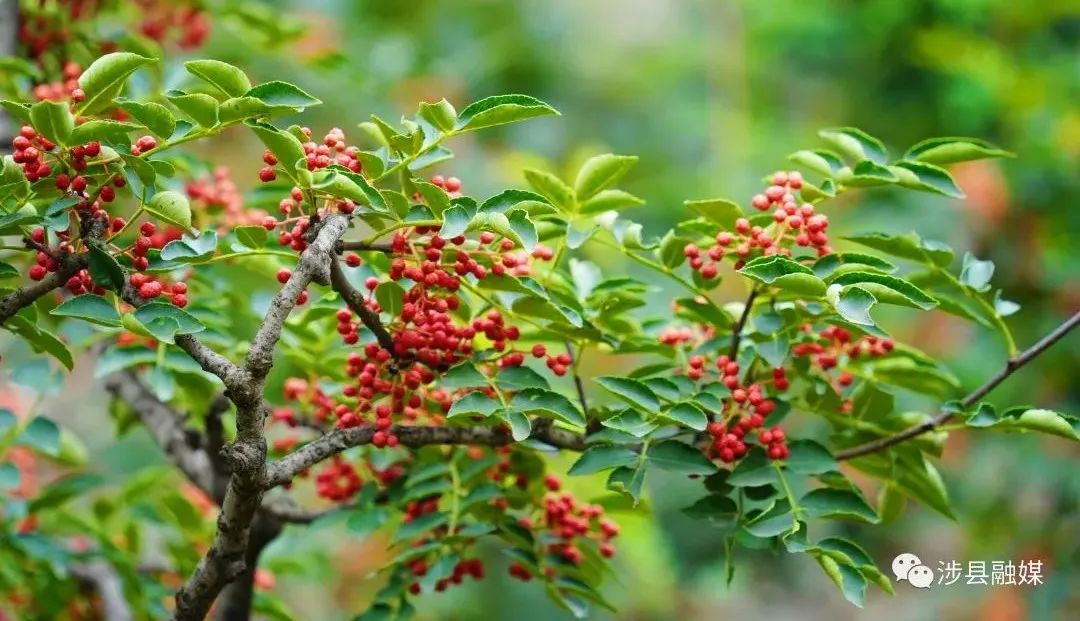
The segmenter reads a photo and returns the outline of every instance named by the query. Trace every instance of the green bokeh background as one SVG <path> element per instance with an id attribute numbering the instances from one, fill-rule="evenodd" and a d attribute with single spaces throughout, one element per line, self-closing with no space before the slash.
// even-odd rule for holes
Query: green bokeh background
<path id="1" fill-rule="evenodd" d="M 459 107 L 488 94 L 523 92 L 553 104 L 564 114 L 453 142 L 458 157 L 438 171 L 463 178 L 467 193 L 481 195 L 522 183 L 521 167 L 538 166 L 565 173 L 590 154 L 607 151 L 640 155 L 641 161 L 622 186 L 649 202 L 630 216 L 656 235 L 687 215 L 684 199 L 723 197 L 745 202 L 791 151 L 820 145 L 814 133 L 821 127 L 853 124 L 884 140 L 896 154 L 926 136 L 955 135 L 982 137 L 1018 154 L 1018 158 L 964 165 L 952 171 L 970 198 L 960 201 L 912 193 L 862 192 L 826 207 L 837 232 L 911 230 L 996 261 L 995 284 L 1024 308 L 1008 322 L 1024 346 L 1080 307 L 1080 212 L 1077 208 L 1080 141 L 1080 5 L 1070 1 L 960 0 L 743 0 L 541 0 L 409 1 L 307 0 L 270 3 L 284 24 L 306 24 L 306 33 L 290 41 L 262 41 L 236 20 L 223 20 L 200 55 L 234 62 L 258 80 L 280 79 L 294 82 L 326 102 L 303 117 L 319 136 L 334 125 L 349 133 L 372 112 L 391 119 L 414 112 L 417 100 L 446 97 Z M 835 530 L 863 543 L 884 568 L 899 551 L 912 551 L 937 570 L 937 561 L 1044 559 L 1045 584 L 1035 587 L 940 586 L 922 592 L 900 582 L 893 598 L 874 590 L 862 611 L 848 605 L 811 560 L 764 551 L 738 553 L 735 581 L 725 586 L 722 538 L 679 512 L 700 494 L 698 483 L 656 475 L 648 483 L 651 514 L 620 514 L 624 532 L 608 593 L 620 612 L 591 617 L 629 620 L 796 619 L 976 620 L 1075 619 L 1080 611 L 1080 449 L 1057 439 L 960 435 L 949 443 L 942 469 L 956 507 L 956 523 L 914 504 L 889 527 L 841 526 Z M 316 567 L 304 577 L 278 572 L 279 591 L 301 619 L 348 619 L 372 593 L 364 577 L 383 556 L 381 540 L 362 540 L 339 530 L 293 531 L 267 553 L 271 567 L 298 555 Z M 538 590 L 505 577 L 505 560 L 493 550 L 489 579 L 419 601 L 421 619 L 531 621 L 563 617 Z M 938 314 L 901 313 L 882 316 L 892 333 L 944 358 L 967 386 L 975 386 L 1001 366 L 1005 349 L 990 333 Z M 1080 404 L 1080 339 L 1073 335 L 991 395 L 996 403 L 1032 403 L 1076 413 Z M 217 142 L 213 154 L 250 188 L 260 163 L 250 139 L 238 131 Z M 148 443 L 138 435 L 123 439 L 108 463 L 118 473 L 152 457 Z M 99 423 L 104 415 L 83 409 L 78 422 L 99 450 L 115 442 Z M 614 272 L 637 270 L 608 253 L 587 257 Z M 615 360 L 588 359 L 584 374 L 610 372 Z M 742 284 L 730 277 L 719 291 L 730 300 L 742 297 Z M 599 484 L 572 481 L 577 491 L 599 493 Z M 663 311 L 670 296 L 657 294 L 654 311 Z M 62 410 L 64 397 L 50 397 L 50 410 Z"/>

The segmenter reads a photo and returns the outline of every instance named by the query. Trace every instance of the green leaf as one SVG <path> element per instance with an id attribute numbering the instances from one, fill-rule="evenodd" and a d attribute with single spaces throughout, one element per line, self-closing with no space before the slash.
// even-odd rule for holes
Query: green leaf
<path id="1" fill-rule="evenodd" d="M 518 409 L 529 414 L 554 417 L 566 423 L 580 427 L 584 427 L 586 423 L 584 416 L 575 404 L 563 395 L 547 390 L 535 388 L 528 388 L 519 392 L 512 400 L 511 407 Z"/>
<path id="2" fill-rule="evenodd" d="M 527 181 L 532 188 L 551 202 L 551 204 L 565 211 L 571 211 L 575 203 L 574 190 L 553 174 L 542 171 L 530 169 L 525 169 L 523 173 Z"/>
<path id="3" fill-rule="evenodd" d="M 201 127 L 216 127 L 219 122 L 219 104 L 212 96 L 201 93 L 195 93 L 189 94 L 182 91 L 175 90 L 166 92 L 166 98 L 184 114 Z"/>
<path id="4" fill-rule="evenodd" d="M 129 100 L 119 100 L 120 107 L 132 117 L 160 138 L 166 139 L 172 136 L 175 130 L 176 119 L 170 110 L 162 104 L 150 102 L 143 103 Z"/>
<path id="5" fill-rule="evenodd" d="M 351 199 L 360 204 L 368 206 L 380 212 L 386 212 L 389 208 L 383 195 L 369 183 L 365 177 L 339 165 L 335 164 L 326 169 L 351 181 L 353 185 L 359 188 L 362 194 L 357 195 L 354 190 L 350 190 L 352 194 Z"/>
<path id="6" fill-rule="evenodd" d="M 530 435 L 532 430 L 530 421 L 526 415 L 520 411 L 503 409 L 499 411 L 501 418 L 508 424 L 511 430 L 511 435 L 514 440 L 519 442 L 527 439 Z"/>
<path id="7" fill-rule="evenodd" d="M 937 307 L 937 301 L 920 288 L 900 278 L 884 274 L 869 272 L 848 272 L 833 280 L 833 285 L 856 285 L 872 294 L 879 302 L 912 307 L 927 310 Z"/>
<path id="8" fill-rule="evenodd" d="M 975 138 L 953 137 L 943 137 L 924 140 L 911 147 L 904 155 L 905 160 L 916 160 L 941 165 L 988 158 L 1015 157 L 1012 153 L 1002 150 L 987 142 Z"/>
<path id="9" fill-rule="evenodd" d="M 116 292 L 120 292 L 126 283 L 126 278 L 123 270 L 115 258 L 96 244 L 91 244 L 89 248 L 88 261 L 88 268 L 91 276 L 95 282 Z"/>
<path id="10" fill-rule="evenodd" d="M 104 119 L 95 119 L 76 126 L 70 135 L 69 142 L 74 145 L 80 145 L 95 141 L 102 141 L 115 143 L 125 141 L 128 133 L 141 127 L 138 124 Z"/>
<path id="11" fill-rule="evenodd" d="M 35 352 L 42 352 L 50 354 L 69 370 L 73 368 L 73 357 L 66 344 L 54 334 L 40 327 L 22 315 L 17 315 L 8 319 L 5 327 L 26 341 Z"/>
<path id="12" fill-rule="evenodd" d="M 887 167 L 868 160 L 862 160 L 856 164 L 849 174 L 844 174 L 848 171 L 841 171 L 838 180 L 843 184 L 855 187 L 870 187 L 893 183 L 899 180 L 895 173 Z"/>
<path id="13" fill-rule="evenodd" d="M 375 290 L 375 296 L 381 311 L 395 317 L 400 314 L 403 307 L 406 293 L 402 287 L 396 281 L 388 281 L 379 283 Z"/>
<path id="14" fill-rule="evenodd" d="M 818 135 L 825 140 L 829 142 L 841 152 L 853 160 L 869 160 L 878 164 L 884 164 L 888 158 L 887 150 L 881 141 L 856 128 L 850 127 L 843 127 L 839 128 L 830 128 L 819 130 Z"/>
<path id="15" fill-rule="evenodd" d="M 499 402 L 489 397 L 481 392 L 470 392 L 463 397 L 455 401 L 447 413 L 447 418 L 451 418 L 463 415 L 489 416 L 501 407 Z"/>
<path id="16" fill-rule="evenodd" d="M 204 81 L 212 86 L 226 98 L 244 96 L 251 88 L 250 81 L 244 72 L 233 65 L 212 59 L 187 61 L 184 65 L 188 72 Z"/>
<path id="17" fill-rule="evenodd" d="M 162 221 L 175 225 L 189 232 L 195 232 L 191 225 L 191 212 L 189 200 L 185 194 L 176 191 L 166 190 L 155 194 L 144 206 L 145 211 Z"/>
<path id="18" fill-rule="evenodd" d="M 821 488 L 810 491 L 800 499 L 799 503 L 810 517 L 835 517 L 853 519 L 869 523 L 879 523 L 879 517 L 860 494 L 854 491 L 841 489 Z"/>
<path id="19" fill-rule="evenodd" d="M 546 379 L 535 371 L 527 367 L 509 367 L 500 371 L 495 378 L 496 385 L 501 389 L 506 390 L 520 390 L 530 388 L 544 389 L 545 390 L 549 389 L 549 385 Z"/>
<path id="20" fill-rule="evenodd" d="M 120 93 L 125 82 L 131 74 L 143 65 L 155 62 L 153 59 L 126 52 L 114 52 L 97 58 L 79 77 L 79 85 L 86 95 L 78 110 L 78 114 L 85 115 L 97 113 L 111 106 L 114 100 Z"/>
<path id="21" fill-rule="evenodd" d="M 753 536 L 761 538 L 767 538 L 793 532 L 797 526 L 794 514 L 790 512 L 786 512 L 778 515 L 772 515 L 766 513 L 745 525 L 744 529 Z"/>
<path id="22" fill-rule="evenodd" d="M 21 474 L 19 470 L 14 464 L 7 462 L 0 462 L 0 489 L 5 492 L 19 487 L 21 478 Z"/>
<path id="23" fill-rule="evenodd" d="M 811 269 L 795 261 L 779 255 L 772 255 L 754 258 L 742 267 L 741 273 L 759 282 L 802 295 L 817 297 L 824 296 L 826 289 L 825 283 L 813 273 Z"/>
<path id="24" fill-rule="evenodd" d="M 1071 419 L 1055 411 L 1043 409 L 1019 409 L 1016 414 L 1008 412 L 999 417 L 994 411 L 993 407 L 985 403 L 980 405 L 975 414 L 968 418 L 967 425 L 971 427 L 1010 432 L 1021 432 L 1032 431 L 1054 435 L 1075 441 L 1080 441 L 1080 422 L 1075 419 Z"/>
<path id="25" fill-rule="evenodd" d="M 28 425 L 24 428 L 16 440 L 17 444 L 30 447 L 40 453 L 51 456 L 58 456 L 60 448 L 60 429 L 55 422 L 47 418 L 37 416 L 30 421 Z"/>
<path id="26" fill-rule="evenodd" d="M 599 384 L 608 392 L 634 407 L 642 410 L 649 415 L 658 412 L 660 405 L 659 397 L 646 385 L 639 381 L 624 377 L 608 376 L 600 376 L 594 379 Z"/>
<path id="27" fill-rule="evenodd" d="M 21 276 L 21 272 L 13 266 L 7 263 L 0 261 L 0 279 L 4 279 L 17 278 Z"/>
<path id="28" fill-rule="evenodd" d="M 50 311 L 50 315 L 77 318 L 93 323 L 109 327 L 120 327 L 120 317 L 113 305 L 101 296 L 90 294 L 84 294 L 67 300 Z"/>
<path id="29" fill-rule="evenodd" d="M 569 470 L 568 474 L 573 476 L 593 474 L 608 469 L 636 464 L 638 460 L 638 455 L 629 449 L 621 446 L 603 445 L 587 448 Z"/>
<path id="30" fill-rule="evenodd" d="M 426 120 L 439 130 L 446 132 L 453 130 L 457 121 L 457 111 L 445 98 L 435 103 L 421 102 L 419 106 L 419 116 Z"/>
<path id="31" fill-rule="evenodd" d="M 854 252 L 830 253 L 818 259 L 811 266 L 814 273 L 822 279 L 826 279 L 843 266 L 864 266 L 891 273 L 897 269 L 894 264 L 873 255 Z"/>
<path id="32" fill-rule="evenodd" d="M 616 415 L 608 418 L 602 421 L 603 426 L 631 435 L 637 438 L 642 438 L 657 429 L 658 425 L 644 418 L 642 414 L 636 410 L 632 409 L 627 409 Z"/>
<path id="33" fill-rule="evenodd" d="M 234 229 L 238 241 L 248 248 L 257 249 L 265 247 L 268 239 L 268 232 L 264 227 L 258 226 L 239 226 Z"/>
<path id="34" fill-rule="evenodd" d="M 161 249 L 160 258 L 164 261 L 174 261 L 184 263 L 193 263 L 214 253 L 217 246 L 217 233 L 213 230 L 202 231 L 197 238 L 185 233 L 180 239 L 168 243 Z"/>
<path id="35" fill-rule="evenodd" d="M 777 482 L 777 471 L 765 454 L 764 450 L 759 447 L 753 447 L 743 459 L 735 467 L 726 481 L 730 484 L 737 487 L 754 487 Z"/>
<path id="36" fill-rule="evenodd" d="M 859 607 L 864 606 L 866 591 L 866 580 L 859 571 L 847 564 L 837 562 L 833 557 L 819 553 L 815 557 L 819 564 L 830 578 L 837 586 L 848 601 Z"/>
<path id="37" fill-rule="evenodd" d="M 802 439 L 789 442 L 789 456 L 783 463 L 789 472 L 809 475 L 837 471 L 838 464 L 828 449 L 815 441 Z"/>
<path id="38" fill-rule="evenodd" d="M 440 380 L 440 386 L 445 390 L 456 390 L 462 388 L 471 388 L 488 386 L 489 382 L 488 378 L 481 373 L 472 362 L 466 361 L 451 368 Z"/>
<path id="39" fill-rule="evenodd" d="M 870 233 L 843 238 L 897 257 L 925 264 L 931 264 L 943 267 L 948 266 L 953 258 L 953 250 L 944 244 L 933 240 L 923 240 L 915 231 L 906 234 L 894 235 L 879 233 Z"/>
<path id="40" fill-rule="evenodd" d="M 813 171 L 821 174 L 827 177 L 834 177 L 845 165 L 842 159 L 836 154 L 830 151 L 824 150 L 801 150 L 788 156 L 788 159 Z"/>
<path id="41" fill-rule="evenodd" d="M 718 199 L 690 200 L 684 201 L 684 205 L 692 211 L 704 217 L 709 221 L 720 225 L 726 229 L 733 229 L 737 219 L 743 216 L 743 211 L 738 204 L 730 200 L 716 198 Z"/>
<path id="42" fill-rule="evenodd" d="M 459 205 L 454 205 L 442 213 L 443 223 L 439 232 L 440 236 L 447 239 L 463 234 L 467 230 L 472 219 L 473 215 L 465 206 Z"/>
<path id="43" fill-rule="evenodd" d="M 648 463 L 663 470 L 677 472 L 690 475 L 707 475 L 715 472 L 719 469 L 698 449 L 682 442 L 671 440 L 651 445 L 647 452 Z"/>
<path id="44" fill-rule="evenodd" d="M 515 122 L 535 117 L 560 114 L 548 104 L 529 96 L 523 95 L 499 95 L 482 99 L 469 105 L 459 113 L 456 127 L 458 131 L 466 131 Z"/>
<path id="45" fill-rule="evenodd" d="M 205 330 L 205 326 L 191 314 L 171 304 L 163 302 L 151 302 L 136 309 L 133 314 L 143 325 L 149 326 L 159 318 L 168 318 L 177 324 L 176 334 L 192 334 Z"/>
<path id="46" fill-rule="evenodd" d="M 917 190 L 940 194 L 954 198 L 960 199 L 965 197 L 963 191 L 958 187 L 950 174 L 941 168 L 929 163 L 912 161 L 900 161 L 888 167 L 896 176 L 900 185 Z"/>
<path id="47" fill-rule="evenodd" d="M 676 424 L 700 431 L 703 431 L 707 426 L 708 420 L 704 411 L 698 406 L 692 403 L 683 401 L 661 412 L 661 417 Z"/>
<path id="48" fill-rule="evenodd" d="M 645 200 L 619 189 L 609 189 L 600 191 L 579 206 L 578 213 L 582 215 L 592 215 L 614 210 L 615 211 L 645 205 Z"/>
<path id="49" fill-rule="evenodd" d="M 47 509 L 58 506 L 79 495 L 87 492 L 103 483 L 104 478 L 96 474 L 74 474 L 56 480 L 47 485 L 42 491 L 28 506 L 28 512 L 35 513 Z"/>
<path id="50" fill-rule="evenodd" d="M 272 81 L 253 87 L 242 95 L 256 98 L 270 106 L 302 109 L 321 104 L 320 100 L 312 96 L 293 84 L 281 81 Z"/>
<path id="51" fill-rule="evenodd" d="M 984 292 L 989 290 L 990 281 L 994 273 L 995 267 L 994 262 L 987 260 L 980 260 L 968 251 L 963 258 L 963 263 L 960 280 L 964 285 L 973 289 L 979 292 Z"/>
<path id="52" fill-rule="evenodd" d="M 516 210 L 510 214 L 515 218 L 513 222 L 504 214 L 496 212 L 481 212 L 474 215 L 467 226 L 466 231 L 490 231 L 514 241 L 517 246 L 527 249 L 527 243 L 535 244 L 537 239 L 534 227 L 527 217 L 523 216 L 521 211 Z"/>
<path id="53" fill-rule="evenodd" d="M 34 130 L 61 146 L 69 146 L 74 126 L 74 119 L 66 103 L 45 100 L 34 104 L 30 109 L 30 115 Z"/>
<path id="54" fill-rule="evenodd" d="M 585 161 L 579 171 L 574 185 L 574 189 L 578 201 L 586 201 L 594 196 L 599 192 L 613 185 L 627 173 L 639 161 L 637 156 L 625 156 L 608 153 L 592 157 Z"/>

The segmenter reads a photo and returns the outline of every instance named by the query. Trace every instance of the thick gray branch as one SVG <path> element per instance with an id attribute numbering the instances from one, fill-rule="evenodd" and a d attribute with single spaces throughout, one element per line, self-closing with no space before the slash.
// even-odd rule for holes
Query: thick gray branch
<path id="1" fill-rule="evenodd" d="M 334 247 L 348 225 L 348 218 L 343 215 L 330 215 L 320 223 L 316 236 L 302 255 L 290 278 L 278 292 L 272 301 L 268 312 L 253 340 L 244 365 L 256 382 L 260 382 L 268 373 L 273 363 L 273 351 L 280 336 L 283 325 L 300 295 L 312 281 L 322 284 L 330 284 L 330 267 L 336 260 Z"/>
<path id="2" fill-rule="evenodd" d="M 369 425 L 333 431 L 307 444 L 267 467 L 267 488 L 278 486 L 288 482 L 302 471 L 322 461 L 351 447 L 370 443 L 376 429 Z M 499 427 L 446 427 L 424 426 L 393 426 L 391 431 L 403 446 L 414 447 L 439 444 L 500 446 L 515 442 L 510 434 Z M 555 447 L 579 451 L 585 448 L 584 438 L 578 434 L 546 425 L 536 425 L 533 438 Z"/>
<path id="3" fill-rule="evenodd" d="M 177 343 L 198 361 L 203 368 L 221 377 L 226 387 L 226 395 L 237 407 L 237 440 L 224 450 L 231 474 L 222 505 L 214 540 L 206 555 L 201 559 L 194 572 L 176 594 L 175 621 L 201 621 L 220 592 L 229 582 L 253 570 L 248 558 L 251 528 L 261 506 L 263 492 L 266 488 L 266 445 L 263 426 L 269 410 L 263 398 L 264 382 L 273 364 L 273 352 L 279 339 L 283 325 L 301 293 L 312 281 L 329 284 L 329 264 L 335 260 L 333 249 L 349 223 L 346 216 L 332 215 L 316 225 L 315 236 L 288 280 L 272 301 L 269 311 L 257 331 L 242 369 L 234 371 L 235 365 L 204 347 L 194 337 L 177 339 Z"/>
<path id="4" fill-rule="evenodd" d="M 59 271 L 48 273 L 42 280 L 30 283 L 3 296 L 0 300 L 0 326 L 22 309 L 32 304 L 38 299 L 65 284 L 70 277 L 86 267 L 86 260 L 85 255 L 63 257 Z"/>

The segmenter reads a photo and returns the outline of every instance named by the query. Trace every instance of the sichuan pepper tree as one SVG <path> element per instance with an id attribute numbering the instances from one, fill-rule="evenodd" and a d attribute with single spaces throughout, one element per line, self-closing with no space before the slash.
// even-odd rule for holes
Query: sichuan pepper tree
<path id="1" fill-rule="evenodd" d="M 448 102 L 422 103 L 415 117 L 391 123 L 374 116 L 351 131 L 284 124 L 319 100 L 294 85 L 276 81 L 253 84 L 242 69 L 214 60 L 187 61 L 183 90 L 157 90 L 162 61 L 131 51 L 109 52 L 85 64 L 40 61 L 31 42 L 23 77 L 12 81 L 28 98 L 2 102 L 18 125 L 2 170 L 0 323 L 40 355 L 29 363 L 37 385 L 79 365 L 93 365 L 111 394 L 118 427 L 142 425 L 188 482 L 182 493 L 161 485 L 161 471 L 143 472 L 115 490 L 80 470 L 78 442 L 42 413 L 22 419 L 0 411 L 0 478 L 5 488 L 0 610 L 62 618 L 248 618 L 253 608 L 285 617 L 259 570 L 259 552 L 288 525 L 337 520 L 393 530 L 393 560 L 382 570 L 377 598 L 357 619 L 409 618 L 413 599 L 500 571 L 537 584 L 574 616 L 607 604 L 600 585 L 618 548 L 619 526 L 602 505 L 564 490 L 565 477 L 600 477 L 612 493 L 639 502 L 650 470 L 680 473 L 702 484 L 685 511 L 726 533 L 729 577 L 736 547 L 771 547 L 812 556 L 851 602 L 861 606 L 870 583 L 891 593 L 891 581 L 854 541 L 815 535 L 821 520 L 840 519 L 876 524 L 911 499 L 951 517 L 947 492 L 935 465 L 949 428 L 1051 433 L 1077 441 L 1080 421 L 1066 414 L 1024 406 L 997 412 L 982 397 L 1078 324 L 1077 314 L 1025 351 L 1014 343 L 1005 318 L 1020 309 L 991 285 L 993 264 L 967 255 L 958 263 L 951 248 L 915 234 L 830 236 L 829 202 L 841 193 L 878 186 L 962 196 L 943 165 L 1008 154 L 976 139 L 928 139 L 892 160 L 882 142 L 854 128 L 822 130 L 825 148 L 795 152 L 792 167 L 765 177 L 760 193 L 738 201 L 688 200 L 693 217 L 658 237 L 623 215 L 646 201 L 615 187 L 637 158 L 606 153 L 588 159 L 571 180 L 538 170 L 523 171 L 529 187 L 476 198 L 453 172 L 449 143 L 459 135 L 558 112 L 528 95 L 493 96 L 457 109 Z M 870 312 L 879 304 L 958 315 L 998 334 L 1007 353 L 1002 370 L 966 395 L 955 378 L 929 355 L 891 338 Z M 233 139 L 249 132 L 260 187 L 245 197 L 225 170 L 199 164 L 185 147 L 226 133 Z M 585 258 L 591 250 L 621 253 L 684 291 L 664 318 L 642 315 L 651 286 L 629 275 L 608 275 Z M 146 514 L 167 531 L 168 566 L 141 564 Z M 585 376 L 582 357 L 628 355 L 634 368 L 618 375 Z M 33 476 L 40 459 L 58 460 L 75 472 L 39 489 Z M 895 392 L 910 391 L 939 403 L 936 413 L 896 411 Z M 846 477 L 853 469 L 882 481 L 873 503 Z M 745 283 L 744 300 L 722 300 L 714 291 L 723 277 Z M 486 562 L 476 546 L 497 541 L 510 559 Z M 550 457 L 558 451 L 580 454 L 566 473 Z M 92 516 L 69 508 L 80 495 L 94 499 Z"/>

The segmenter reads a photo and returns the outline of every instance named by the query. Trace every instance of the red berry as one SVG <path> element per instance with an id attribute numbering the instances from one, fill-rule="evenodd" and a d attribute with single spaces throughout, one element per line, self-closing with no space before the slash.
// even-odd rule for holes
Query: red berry
<path id="1" fill-rule="evenodd" d="M 272 167 L 267 166 L 261 169 L 258 174 L 259 178 L 262 182 L 268 182 L 272 181 L 276 179 L 276 173 Z"/>
<path id="2" fill-rule="evenodd" d="M 35 281 L 39 281 L 43 279 L 47 274 L 47 270 L 44 266 L 40 265 L 35 265 L 30 268 L 29 273 L 30 278 Z"/>
<path id="3" fill-rule="evenodd" d="M 286 269 L 282 269 L 277 272 L 276 278 L 279 283 L 284 284 L 290 279 L 292 275 L 290 270 Z"/>

